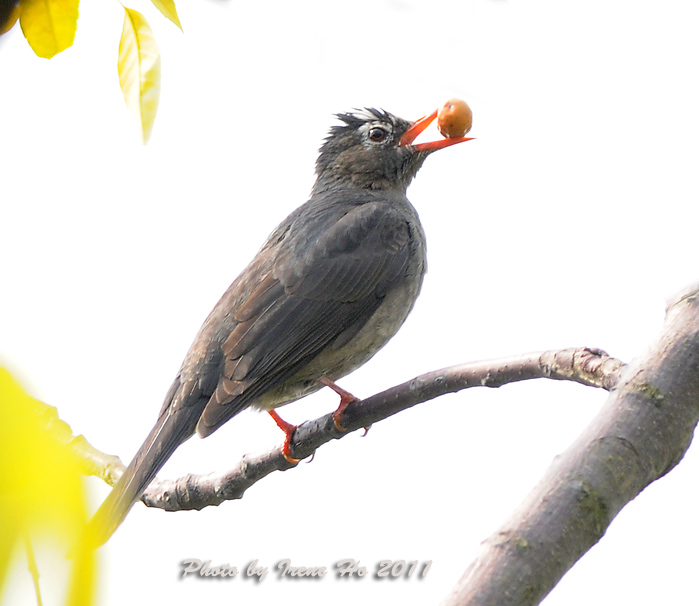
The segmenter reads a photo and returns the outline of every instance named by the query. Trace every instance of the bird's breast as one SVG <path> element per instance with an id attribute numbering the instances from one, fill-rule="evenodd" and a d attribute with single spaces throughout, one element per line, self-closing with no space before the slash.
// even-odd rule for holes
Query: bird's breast
<path id="1" fill-rule="evenodd" d="M 251 406 L 259 409 L 268 410 L 287 404 L 316 391 L 323 387 L 317 380 L 323 376 L 336 380 L 359 368 L 378 352 L 398 331 L 412 309 L 420 291 L 424 275 L 424 259 L 415 259 L 411 269 L 403 280 L 387 293 L 379 306 L 354 335 L 339 347 L 336 340 L 328 346 L 306 366 L 280 386 L 257 399 Z"/>

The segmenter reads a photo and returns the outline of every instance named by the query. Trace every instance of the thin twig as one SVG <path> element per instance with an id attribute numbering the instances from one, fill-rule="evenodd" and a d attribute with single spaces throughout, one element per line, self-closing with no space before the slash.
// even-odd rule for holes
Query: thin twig
<path id="1" fill-rule="evenodd" d="M 348 431 L 339 432 L 331 414 L 305 422 L 296 429 L 290 444 L 292 455 L 300 460 L 312 456 L 317 448 L 333 439 L 339 439 L 352 432 L 369 426 L 413 406 L 446 394 L 477 386 L 496 387 L 509 383 L 538 378 L 572 381 L 609 390 L 615 387 L 624 364 L 598 349 L 572 348 L 561 350 L 539 352 L 488 361 L 461 364 L 421 375 L 407 382 L 365 399 L 349 404 L 342 415 L 340 424 Z M 247 488 L 274 471 L 282 471 L 295 467 L 282 455 L 281 446 L 261 454 L 244 456 L 234 469 L 203 475 L 190 475 L 174 480 L 154 480 L 141 499 L 146 505 L 171 511 L 199 509 L 242 497 Z M 118 457 L 105 454 L 94 447 L 82 436 L 73 436 L 69 426 L 59 419 L 55 408 L 37 401 L 37 414 L 43 416 L 58 438 L 70 448 L 86 475 L 95 475 L 113 487 L 122 474 L 125 467 Z"/>
<path id="2" fill-rule="evenodd" d="M 342 415 L 341 426 L 349 430 L 344 433 L 338 431 L 331 414 L 302 423 L 295 432 L 290 446 L 293 458 L 303 459 L 310 456 L 323 444 L 380 421 L 408 408 L 446 394 L 477 386 L 496 387 L 509 383 L 536 378 L 544 378 L 575 381 L 585 385 L 610 389 L 615 386 L 624 364 L 600 350 L 583 348 L 541 352 L 482 362 L 463 364 L 424 374 L 409 381 L 363 400 L 351 403 Z M 190 475 L 174 480 L 154 480 L 141 499 L 146 505 L 172 511 L 198 509 L 235 499 L 240 499 L 249 487 L 274 471 L 283 471 L 293 467 L 282 455 L 281 446 L 259 455 L 245 455 L 236 467 L 230 470 L 202 475 Z"/>

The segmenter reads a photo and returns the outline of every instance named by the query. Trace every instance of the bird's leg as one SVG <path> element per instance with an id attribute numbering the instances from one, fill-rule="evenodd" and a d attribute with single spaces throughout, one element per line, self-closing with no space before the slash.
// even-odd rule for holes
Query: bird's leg
<path id="1" fill-rule="evenodd" d="M 348 430 L 341 425 L 340 420 L 343 413 L 349 404 L 360 400 L 352 394 L 335 384 L 332 380 L 325 376 L 321 376 L 318 380 L 318 382 L 330 388 L 340 396 L 341 400 L 339 406 L 333 414 L 333 418 L 336 428 L 343 433 Z"/>
<path id="2" fill-rule="evenodd" d="M 282 419 L 275 410 L 269 410 L 268 412 L 277 425 L 285 434 L 285 439 L 282 451 L 284 457 L 289 463 L 296 464 L 301 460 L 291 456 L 290 451 L 290 443 L 297 426 L 287 422 Z"/>

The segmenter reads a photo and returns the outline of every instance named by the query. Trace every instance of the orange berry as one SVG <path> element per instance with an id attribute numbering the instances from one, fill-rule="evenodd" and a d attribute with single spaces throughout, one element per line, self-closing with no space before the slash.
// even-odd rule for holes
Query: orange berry
<path id="1" fill-rule="evenodd" d="M 445 103 L 439 112 L 438 117 L 438 127 L 440 132 L 444 137 L 449 138 L 463 137 L 472 128 L 472 111 L 465 101 L 458 99 L 451 99 Z"/>

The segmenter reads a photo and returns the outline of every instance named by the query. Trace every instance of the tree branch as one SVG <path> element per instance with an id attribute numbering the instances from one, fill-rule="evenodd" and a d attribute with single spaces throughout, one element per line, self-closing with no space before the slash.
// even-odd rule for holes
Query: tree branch
<path id="1" fill-rule="evenodd" d="M 444 602 L 443 606 L 538 605 L 573 564 L 602 537 L 611 522 L 621 509 L 647 486 L 667 473 L 681 460 L 689 446 L 699 418 L 699 291 L 696 287 L 680 296 L 668 307 L 663 332 L 655 343 L 622 372 L 620 381 L 595 419 L 565 453 L 557 457 L 541 481 L 502 527 L 482 544 L 478 555 Z"/>
<path id="2" fill-rule="evenodd" d="M 343 413 L 340 424 L 348 430 L 345 434 L 338 431 L 331 414 L 305 422 L 296 429 L 290 447 L 293 456 L 300 459 L 310 456 L 323 444 L 380 421 L 415 405 L 446 394 L 477 386 L 496 387 L 509 383 L 536 378 L 544 378 L 575 381 L 585 385 L 612 389 L 616 384 L 624 364 L 598 349 L 581 348 L 541 352 L 482 362 L 467 363 L 420 375 L 412 380 L 365 399 L 351 403 Z M 281 454 L 281 446 L 259 455 L 245 455 L 234 469 L 202 475 L 190 475 L 174 480 L 154 480 L 141 499 L 147 506 L 160 508 L 170 511 L 199 509 L 242 497 L 246 489 L 275 470 L 283 471 L 293 467 Z M 108 483 L 113 485 L 124 469 L 116 457 L 109 458 L 94 449 L 96 459 L 90 463 Z M 89 456 L 91 446 L 80 436 L 83 456 Z M 108 468 L 100 467 L 105 462 Z"/>

